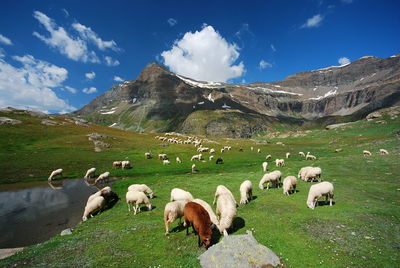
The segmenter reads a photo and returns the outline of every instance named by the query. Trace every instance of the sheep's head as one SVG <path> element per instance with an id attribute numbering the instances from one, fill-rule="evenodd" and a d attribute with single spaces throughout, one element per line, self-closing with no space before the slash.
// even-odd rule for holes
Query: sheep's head
<path id="1" fill-rule="evenodd" d="M 308 208 L 312 209 L 313 211 L 315 207 L 315 206 L 314 202 L 307 201 L 307 204 Z"/>
<path id="2" fill-rule="evenodd" d="M 203 235 L 202 239 L 203 243 L 204 244 L 206 248 L 210 247 L 212 242 L 212 238 L 211 234 L 206 234 L 208 235 Z"/>
<path id="3" fill-rule="evenodd" d="M 83 221 L 86 221 L 87 219 L 86 215 L 85 217 L 84 215 L 82 218 Z"/>

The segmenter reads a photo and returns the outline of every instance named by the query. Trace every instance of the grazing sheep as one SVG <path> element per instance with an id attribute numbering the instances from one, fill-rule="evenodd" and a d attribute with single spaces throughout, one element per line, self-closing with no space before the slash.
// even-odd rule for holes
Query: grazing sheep
<path id="1" fill-rule="evenodd" d="M 95 183 L 102 182 L 106 182 L 104 181 L 108 180 L 110 173 L 111 172 L 105 172 L 99 175 L 99 176 L 95 181 Z"/>
<path id="2" fill-rule="evenodd" d="M 180 201 L 175 201 L 167 203 L 164 210 L 164 220 L 166 231 L 164 235 L 167 236 L 169 233 L 169 225 L 173 223 L 176 219 L 179 219 L 179 225 L 181 222 L 181 218 L 184 214 L 184 206 L 186 205 L 187 201 L 183 200 L 178 200 Z"/>
<path id="3" fill-rule="evenodd" d="M 178 157 L 176 157 L 176 163 L 181 163 L 181 159 Z"/>
<path id="4" fill-rule="evenodd" d="M 192 164 L 191 169 L 192 169 L 192 173 L 194 173 L 196 166 L 195 164 Z"/>
<path id="5" fill-rule="evenodd" d="M 203 200 L 199 199 L 194 199 L 191 201 L 200 204 L 208 213 L 210 217 L 211 222 L 218 228 L 219 224 L 217 217 L 214 212 L 212 208 L 208 203 Z"/>
<path id="6" fill-rule="evenodd" d="M 293 191 L 294 194 L 296 192 L 297 178 L 293 176 L 287 176 L 283 181 L 283 194 L 285 195 L 289 195 L 289 192 L 292 191 Z"/>
<path id="7" fill-rule="evenodd" d="M 168 158 L 167 154 L 159 154 L 158 156 L 159 160 L 167 160 Z"/>
<path id="8" fill-rule="evenodd" d="M 225 149 L 223 148 L 219 151 L 222 153 L 224 153 Z"/>
<path id="9" fill-rule="evenodd" d="M 291 154 L 288 152 L 286 154 L 286 158 L 289 158 Z"/>
<path id="10" fill-rule="evenodd" d="M 383 149 L 381 149 L 379 150 L 381 155 L 388 155 L 389 154 L 387 150 Z"/>
<path id="11" fill-rule="evenodd" d="M 216 164 L 223 164 L 223 162 L 224 162 L 222 157 L 220 157 L 216 160 Z"/>
<path id="12" fill-rule="evenodd" d="M 266 158 L 266 160 L 271 159 L 273 157 L 271 155 L 267 155 Z"/>
<path id="13" fill-rule="evenodd" d="M 254 149 L 253 147 L 250 148 L 252 152 Z"/>
<path id="14" fill-rule="evenodd" d="M 215 153 L 215 149 L 213 148 L 211 149 L 210 149 L 209 153 L 211 154 Z"/>
<path id="15" fill-rule="evenodd" d="M 114 161 L 113 164 L 113 168 L 122 167 L 122 161 Z"/>
<path id="16" fill-rule="evenodd" d="M 263 162 L 262 164 L 263 172 L 265 173 L 267 171 L 268 163 L 269 162 Z"/>
<path id="17" fill-rule="evenodd" d="M 192 201 L 193 199 L 193 197 L 191 193 L 187 191 L 185 191 L 179 188 L 175 188 L 171 190 L 171 194 L 170 201 L 184 200 L 188 202 Z"/>
<path id="18" fill-rule="evenodd" d="M 363 150 L 363 155 L 366 156 L 371 156 L 372 155 L 370 151 L 366 150 Z"/>
<path id="19" fill-rule="evenodd" d="M 261 153 L 261 149 L 257 149 L 257 153 Z"/>
<path id="20" fill-rule="evenodd" d="M 54 177 L 58 176 L 62 177 L 63 168 L 62 170 L 61 168 L 53 171 L 52 172 L 50 176 L 49 175 L 48 181 L 51 181 Z"/>
<path id="21" fill-rule="evenodd" d="M 335 149 L 335 153 L 338 153 L 342 151 L 342 149 L 340 147 L 339 149 Z"/>
<path id="22" fill-rule="evenodd" d="M 111 193 L 111 187 L 107 186 L 105 187 L 93 194 L 89 196 L 87 203 L 87 204 L 96 197 L 101 196 L 105 197 L 106 196 Z"/>
<path id="23" fill-rule="evenodd" d="M 306 174 L 308 170 L 314 168 L 310 166 L 306 166 L 306 167 L 301 168 L 299 172 L 298 173 L 298 178 L 299 178 L 303 180 L 304 180 Z"/>
<path id="24" fill-rule="evenodd" d="M 240 186 L 240 191 L 241 197 L 240 204 L 244 204 L 249 203 L 249 200 L 252 200 L 252 184 L 250 180 L 245 180 Z"/>
<path id="25" fill-rule="evenodd" d="M 128 207 L 128 211 L 131 211 L 131 205 L 134 211 L 134 215 L 141 211 L 139 204 L 144 204 L 147 206 L 148 210 L 152 210 L 152 206 L 149 200 L 145 194 L 145 193 L 137 191 L 128 191 L 126 195 L 126 200 Z M 136 205 L 134 206 L 133 207 L 133 202 Z"/>
<path id="26" fill-rule="evenodd" d="M 146 159 L 151 159 L 152 157 L 151 153 L 149 152 L 147 152 L 144 154 Z"/>
<path id="27" fill-rule="evenodd" d="M 232 226 L 233 220 L 236 216 L 237 210 L 236 208 L 237 204 L 230 190 L 223 185 L 219 185 L 216 190 L 213 204 L 217 203 L 216 204 L 216 214 L 219 218 L 219 230 L 221 234 L 223 233 L 226 237 L 228 234 L 227 230 Z"/>
<path id="28" fill-rule="evenodd" d="M 215 158 L 214 157 L 212 154 L 209 158 L 209 161 L 211 161 Z"/>
<path id="29" fill-rule="evenodd" d="M 153 198 L 154 193 L 153 192 L 146 184 L 133 184 L 128 187 L 128 191 L 135 191 L 144 192 L 150 199 Z"/>
<path id="30" fill-rule="evenodd" d="M 307 205 L 310 209 L 314 209 L 317 203 L 318 199 L 322 197 L 322 196 L 326 196 L 326 201 L 327 201 L 329 197 L 330 202 L 330 206 L 332 206 L 332 200 L 334 196 L 334 188 L 332 183 L 328 182 L 320 182 L 322 183 L 315 184 L 311 186 L 309 192 L 307 200 Z"/>
<path id="31" fill-rule="evenodd" d="M 92 168 L 88 169 L 84 177 L 84 179 L 87 179 L 93 177 L 91 176 L 95 176 L 95 174 L 96 168 Z"/>
<path id="32" fill-rule="evenodd" d="M 276 170 L 272 172 L 264 174 L 264 175 L 260 181 L 259 183 L 259 187 L 262 191 L 264 188 L 264 183 L 267 183 L 267 189 L 269 189 L 269 184 L 271 183 L 275 184 L 278 189 L 281 178 L 281 172 Z"/>
<path id="33" fill-rule="evenodd" d="M 131 168 L 130 161 L 126 160 L 127 161 L 122 161 L 122 163 L 121 168 L 124 169 L 130 169 Z"/>
<path id="34" fill-rule="evenodd" d="M 299 152 L 298 154 L 303 157 L 305 157 L 305 156 L 304 152 Z"/>
<path id="35" fill-rule="evenodd" d="M 277 167 L 283 167 L 285 165 L 284 160 L 285 159 L 276 159 L 275 162 Z"/>
<path id="36" fill-rule="evenodd" d="M 102 196 L 96 196 L 93 198 L 86 204 L 84 212 L 82 219 L 84 221 L 86 221 L 88 216 L 90 215 L 92 217 L 94 213 L 100 211 L 105 207 L 106 203 L 105 198 Z"/>
<path id="37" fill-rule="evenodd" d="M 202 154 L 197 154 L 199 155 L 193 155 L 191 159 L 191 161 L 198 160 L 198 161 L 202 160 Z"/>
<path id="38" fill-rule="evenodd" d="M 306 159 L 307 160 L 316 160 L 316 156 L 310 154 L 310 152 L 307 152 Z"/>
<path id="39" fill-rule="evenodd" d="M 306 170 L 302 179 L 307 182 L 310 181 L 319 181 L 321 176 L 322 172 L 321 168 L 317 167 L 313 167 L 306 169 Z"/>
<path id="40" fill-rule="evenodd" d="M 170 161 L 166 159 L 167 160 L 163 160 L 163 165 L 169 165 L 170 163 Z"/>
<path id="41" fill-rule="evenodd" d="M 199 248 L 203 243 L 207 249 L 211 245 L 212 241 L 212 233 L 211 226 L 212 224 L 208 213 L 201 205 L 194 202 L 188 202 L 184 208 L 184 225 L 186 228 L 186 234 L 189 235 L 189 226 L 191 225 L 193 229 L 197 232 L 198 236 L 198 244 Z"/>

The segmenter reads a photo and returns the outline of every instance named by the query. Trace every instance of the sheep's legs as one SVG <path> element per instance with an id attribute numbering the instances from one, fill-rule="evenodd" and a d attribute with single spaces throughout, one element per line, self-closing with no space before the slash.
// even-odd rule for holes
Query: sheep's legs
<path id="1" fill-rule="evenodd" d="M 127 203 L 128 207 L 128 211 L 130 212 L 131 210 L 131 208 L 129 203 Z"/>

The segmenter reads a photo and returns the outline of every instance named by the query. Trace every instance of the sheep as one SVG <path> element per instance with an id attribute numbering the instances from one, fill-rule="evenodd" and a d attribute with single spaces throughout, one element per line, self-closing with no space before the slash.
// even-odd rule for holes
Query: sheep
<path id="1" fill-rule="evenodd" d="M 241 197 L 240 204 L 244 204 L 249 203 L 249 200 L 252 200 L 252 184 L 250 180 L 245 180 L 240 186 L 240 191 Z"/>
<path id="2" fill-rule="evenodd" d="M 342 149 L 340 148 L 336 149 L 335 148 L 335 153 L 338 153 L 342 151 Z"/>
<path id="3" fill-rule="evenodd" d="M 223 162 L 224 162 L 222 157 L 220 157 L 216 160 L 216 164 L 223 164 Z"/>
<path id="4" fill-rule="evenodd" d="M 167 203 L 164 210 L 164 220 L 166 231 L 164 235 L 166 236 L 169 235 L 169 225 L 173 223 L 176 219 L 179 219 L 179 225 L 181 222 L 181 218 L 184 214 L 183 215 L 184 209 L 185 204 L 186 206 L 187 201 L 185 200 L 178 200 L 180 201 L 175 201 Z"/>
<path id="5" fill-rule="evenodd" d="M 133 184 L 128 187 L 128 191 L 137 191 L 144 192 L 151 200 L 154 196 L 154 194 L 152 190 L 145 184 Z"/>
<path id="6" fill-rule="evenodd" d="M 381 155 L 387 155 L 390 153 L 388 151 L 384 149 L 380 149 L 379 151 Z"/>
<path id="7" fill-rule="evenodd" d="M 322 172 L 321 168 L 317 167 L 312 167 L 308 169 L 307 168 L 302 179 L 307 182 L 309 181 L 313 181 L 315 180 L 319 181 L 319 180 L 321 176 Z"/>
<path id="8" fill-rule="evenodd" d="M 267 171 L 268 163 L 269 162 L 263 162 L 262 164 L 262 168 L 264 173 Z"/>
<path id="9" fill-rule="evenodd" d="M 101 174 L 100 174 L 98 178 L 95 180 L 95 184 L 99 182 L 103 182 L 107 180 L 108 180 L 110 173 L 111 172 L 105 172 Z"/>
<path id="10" fill-rule="evenodd" d="M 193 155 L 191 159 L 191 161 L 198 160 L 200 161 L 202 158 L 202 154 L 197 154 L 199 155 Z"/>
<path id="11" fill-rule="evenodd" d="M 111 193 L 111 188 L 108 186 L 105 187 L 93 194 L 89 196 L 87 203 L 87 204 L 91 202 L 95 197 L 102 196 L 104 197 Z"/>
<path id="12" fill-rule="evenodd" d="M 179 188 L 175 188 L 171 190 L 171 194 L 170 201 L 185 200 L 188 202 L 192 201 L 194 199 L 191 193 L 187 191 L 185 191 Z"/>
<path id="13" fill-rule="evenodd" d="M 192 202 L 198 203 L 200 205 L 207 211 L 210 217 L 211 222 L 218 228 L 219 224 L 217 217 L 214 212 L 212 208 L 208 203 L 203 200 L 199 199 L 193 199 Z"/>
<path id="14" fill-rule="evenodd" d="M 276 159 L 275 162 L 277 167 L 283 167 L 285 165 L 284 160 L 285 159 Z"/>
<path id="15" fill-rule="evenodd" d="M 306 174 L 308 170 L 314 168 L 310 166 L 306 166 L 306 167 L 301 168 L 299 172 L 298 173 L 298 178 L 304 180 Z"/>
<path id="16" fill-rule="evenodd" d="M 257 153 L 261 153 L 261 149 L 257 149 Z"/>
<path id="17" fill-rule="evenodd" d="M 223 148 L 219 151 L 222 153 L 224 153 L 225 149 Z"/>
<path id="18" fill-rule="evenodd" d="M 215 158 L 214 157 L 212 154 L 209 158 L 209 161 L 211 161 Z"/>
<path id="19" fill-rule="evenodd" d="M 122 162 L 120 161 L 114 161 L 113 164 L 113 168 L 122 167 Z"/>
<path id="20" fill-rule="evenodd" d="M 363 150 L 363 155 L 366 156 L 370 156 L 373 154 L 371 152 L 367 150 Z"/>
<path id="21" fill-rule="evenodd" d="M 131 168 L 130 161 L 126 160 L 127 161 L 122 161 L 122 163 L 121 168 L 124 169 L 130 169 Z"/>
<path id="22" fill-rule="evenodd" d="M 288 152 L 286 154 L 286 158 L 289 158 L 291 154 L 292 153 Z"/>
<path id="23" fill-rule="evenodd" d="M 285 195 L 289 195 L 289 192 L 292 190 L 294 194 L 296 192 L 297 178 L 294 176 L 287 176 L 283 181 L 283 187 L 282 185 L 283 190 L 283 194 Z"/>
<path id="24" fill-rule="evenodd" d="M 152 210 L 152 206 L 149 200 L 145 194 L 145 193 L 137 191 L 128 191 L 126 195 L 126 201 L 128 206 L 128 210 L 130 213 L 131 209 L 131 204 L 134 211 L 134 215 L 141 211 L 139 206 L 140 204 L 144 204 L 147 206 L 148 210 Z M 135 207 L 134 208 L 133 203 L 135 203 Z"/>
<path id="25" fill-rule="evenodd" d="M 184 210 L 184 227 L 186 227 L 186 234 L 189 235 L 189 226 L 191 225 L 193 229 L 198 233 L 198 244 L 199 248 L 203 243 L 207 249 L 211 245 L 212 241 L 212 233 L 211 226 L 212 224 L 208 213 L 201 205 L 194 202 L 190 202 L 185 205 Z"/>
<path id="26" fill-rule="evenodd" d="M 316 157 L 315 156 L 310 154 L 310 152 L 307 152 L 306 159 L 307 160 L 316 160 Z"/>
<path id="27" fill-rule="evenodd" d="M 91 176 L 95 176 L 95 174 L 96 168 L 92 168 L 88 169 L 84 177 L 84 179 L 87 179 L 93 177 Z"/>
<path id="28" fill-rule="evenodd" d="M 61 168 L 53 171 L 52 172 L 50 176 L 49 175 L 48 181 L 51 181 L 54 177 L 58 176 L 62 177 L 63 168 L 62 170 Z"/>
<path id="29" fill-rule="evenodd" d="M 233 219 L 236 217 L 237 210 L 236 208 L 237 204 L 230 190 L 223 185 L 219 185 L 216 190 L 213 204 L 217 203 L 216 204 L 216 214 L 219 219 L 219 224 L 218 228 L 221 234 L 223 233 L 226 237 L 228 234 L 227 230 L 232 226 Z"/>
<path id="30" fill-rule="evenodd" d="M 254 149 L 253 147 L 250 148 L 252 152 Z"/>
<path id="31" fill-rule="evenodd" d="M 271 159 L 273 157 L 271 155 L 267 155 L 266 158 L 266 160 Z"/>
<path id="32" fill-rule="evenodd" d="M 303 157 L 305 157 L 305 156 L 304 152 L 299 152 L 298 154 Z"/>
<path id="33" fill-rule="evenodd" d="M 309 192 L 306 204 L 310 209 L 314 209 L 317 204 L 318 199 L 322 197 L 322 196 L 326 196 L 326 201 L 327 201 L 329 197 L 330 202 L 330 206 L 332 206 L 332 200 L 334 196 L 334 188 L 332 183 L 328 182 L 320 182 L 322 183 L 315 184 L 311 186 Z"/>
<path id="34" fill-rule="evenodd" d="M 158 156 L 159 160 L 167 160 L 168 158 L 167 154 L 159 154 Z"/>
<path id="35" fill-rule="evenodd" d="M 163 165 L 169 165 L 170 163 L 171 162 L 167 159 L 165 160 L 163 160 Z"/>
<path id="36" fill-rule="evenodd" d="M 152 157 L 151 153 L 149 152 L 147 152 L 144 154 L 146 159 L 151 159 Z"/>
<path id="37" fill-rule="evenodd" d="M 215 149 L 213 148 L 211 149 L 210 149 L 209 153 L 211 154 L 215 153 Z"/>
<path id="38" fill-rule="evenodd" d="M 182 162 L 180 158 L 178 157 L 176 157 L 176 163 L 181 163 Z"/>
<path id="39" fill-rule="evenodd" d="M 195 171 L 196 165 L 194 164 L 192 164 L 191 168 L 193 174 Z"/>
<path id="40" fill-rule="evenodd" d="M 269 184 L 272 183 L 274 183 L 279 189 L 279 185 L 281 178 L 281 172 L 276 170 L 272 172 L 264 174 L 264 175 L 260 181 L 259 183 L 259 187 L 262 191 L 264 188 L 264 183 L 267 183 L 267 189 L 269 189 Z"/>
<path id="41" fill-rule="evenodd" d="M 82 219 L 84 221 L 86 221 L 88 216 L 90 215 L 92 217 L 95 212 L 100 211 L 105 207 L 106 203 L 105 198 L 102 196 L 96 196 L 93 198 L 86 204 L 84 212 Z"/>

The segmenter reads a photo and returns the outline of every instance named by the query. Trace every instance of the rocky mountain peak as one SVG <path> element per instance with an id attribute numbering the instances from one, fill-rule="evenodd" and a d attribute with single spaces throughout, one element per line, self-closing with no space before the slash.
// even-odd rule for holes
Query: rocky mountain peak
<path id="1" fill-rule="evenodd" d="M 160 77 L 164 75 L 172 75 L 172 73 L 167 70 L 164 66 L 158 63 L 152 62 L 154 63 L 149 63 L 141 72 L 138 77 L 137 80 L 150 82 L 154 82 L 156 80 Z"/>

